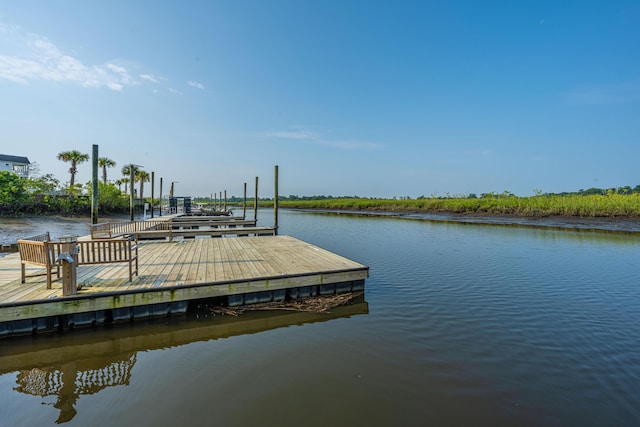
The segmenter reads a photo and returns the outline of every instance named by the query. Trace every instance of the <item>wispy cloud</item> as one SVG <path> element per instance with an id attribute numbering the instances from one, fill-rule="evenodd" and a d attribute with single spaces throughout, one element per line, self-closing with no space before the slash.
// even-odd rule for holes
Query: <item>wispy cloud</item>
<path id="1" fill-rule="evenodd" d="M 587 87 L 577 89 L 565 96 L 568 103 L 576 105 L 582 105 L 589 106 L 613 104 L 637 102 L 640 101 L 640 80 L 624 82 L 619 84 Z"/>
<path id="2" fill-rule="evenodd" d="M 195 81 L 188 81 L 188 85 L 195 88 L 202 90 L 206 89 L 205 88 L 204 85 L 199 82 Z"/>
<path id="3" fill-rule="evenodd" d="M 293 128 L 289 130 L 264 132 L 261 136 L 273 139 L 287 140 L 300 143 L 311 144 L 350 150 L 362 150 L 377 149 L 383 145 L 375 143 L 342 139 L 326 138 L 321 134 L 312 130 L 301 128 Z"/>
<path id="4" fill-rule="evenodd" d="M 99 65 L 87 65 L 80 59 L 65 52 L 46 37 L 36 34 L 27 34 L 18 27 L 11 27 L 1 24 L 0 32 L 3 36 L 5 44 L 11 44 L 15 54 L 0 54 L 0 78 L 23 84 L 38 80 L 77 83 L 84 87 L 106 87 L 115 91 L 121 91 L 124 87 L 135 83 L 128 69 L 123 66 L 112 61 Z"/>
<path id="5" fill-rule="evenodd" d="M 140 74 L 139 77 L 143 80 L 150 81 L 148 82 L 155 83 L 159 83 L 159 78 L 150 74 Z"/>
<path id="6" fill-rule="evenodd" d="M 156 75 L 149 73 L 134 72 L 138 65 L 129 61 L 113 60 L 97 65 L 87 64 L 80 58 L 65 51 L 46 37 L 41 35 L 27 32 L 18 26 L 11 26 L 0 21 L 0 78 L 21 84 L 28 84 L 32 82 L 43 81 L 74 83 L 87 88 L 107 88 L 114 91 L 121 91 L 125 88 L 145 83 L 149 83 L 163 86 L 165 79 Z M 183 94 L 165 87 L 170 93 Z M 158 93 L 156 88 L 153 93 Z"/>

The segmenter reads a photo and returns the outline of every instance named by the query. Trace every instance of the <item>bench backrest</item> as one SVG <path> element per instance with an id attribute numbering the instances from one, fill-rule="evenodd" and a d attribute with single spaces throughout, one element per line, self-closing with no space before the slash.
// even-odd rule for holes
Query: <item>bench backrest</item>
<path id="1" fill-rule="evenodd" d="M 110 238 L 112 237 L 111 230 L 111 223 L 99 223 L 90 225 L 90 233 L 92 239 L 99 239 Z"/>
<path id="2" fill-rule="evenodd" d="M 82 241 L 77 242 L 79 250 L 77 257 L 78 261 L 78 265 L 87 264 L 110 263 L 114 262 L 129 261 L 134 257 L 132 241 L 128 239 L 100 239 L 102 240 Z"/>
<path id="3" fill-rule="evenodd" d="M 59 242 L 36 241 L 28 240 L 17 240 L 17 242 L 21 260 L 22 261 L 45 266 L 57 264 L 55 263 L 60 253 L 61 247 Z"/>
<path id="4" fill-rule="evenodd" d="M 26 241 L 47 242 L 51 240 L 50 238 L 50 234 L 49 232 L 45 232 L 40 234 L 22 239 L 20 240 Z"/>

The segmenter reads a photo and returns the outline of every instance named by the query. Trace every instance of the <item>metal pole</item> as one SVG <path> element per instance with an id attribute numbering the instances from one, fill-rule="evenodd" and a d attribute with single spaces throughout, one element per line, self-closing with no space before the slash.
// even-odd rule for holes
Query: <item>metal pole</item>
<path id="1" fill-rule="evenodd" d="M 98 145 L 93 144 L 92 149 L 93 147 L 92 158 L 92 197 L 91 212 L 92 224 L 98 224 Z"/>

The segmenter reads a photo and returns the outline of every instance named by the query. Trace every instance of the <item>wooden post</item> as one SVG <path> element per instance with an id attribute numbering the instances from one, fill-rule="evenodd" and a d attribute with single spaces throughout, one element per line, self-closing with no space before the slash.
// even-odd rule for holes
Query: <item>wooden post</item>
<path id="1" fill-rule="evenodd" d="M 227 192 L 228 191 L 224 190 L 224 199 L 223 212 L 226 213 L 227 211 Z"/>
<path id="2" fill-rule="evenodd" d="M 257 221 L 258 201 L 258 184 L 259 180 L 257 176 L 255 178 L 255 188 L 254 207 L 254 222 L 255 220 L 257 225 Z"/>
<path id="3" fill-rule="evenodd" d="M 77 266 L 76 243 L 76 238 L 71 236 L 60 238 L 61 243 L 61 256 L 66 253 L 71 258 L 64 258 L 62 264 L 62 276 L 63 282 L 62 284 L 63 296 L 73 295 L 77 294 Z"/>
<path id="4" fill-rule="evenodd" d="M 160 191 L 159 200 L 159 215 L 161 218 L 162 214 L 162 193 L 163 183 L 163 179 L 161 176 L 160 180 L 160 184 L 159 193 Z"/>
<path id="5" fill-rule="evenodd" d="M 134 222 L 134 165 L 130 163 L 130 220 Z"/>
<path id="6" fill-rule="evenodd" d="M 98 145 L 93 144 L 92 161 L 92 195 L 91 212 L 92 224 L 98 224 Z"/>
<path id="7" fill-rule="evenodd" d="M 152 171 L 151 174 L 151 191 L 152 195 L 151 200 L 151 218 L 154 218 L 154 207 L 155 181 L 155 172 Z"/>
<path id="8" fill-rule="evenodd" d="M 218 209 L 221 213 L 222 211 L 222 191 L 220 191 L 219 194 L 219 209 Z"/>
<path id="9" fill-rule="evenodd" d="M 244 185 L 244 189 L 243 208 L 243 220 L 246 219 L 246 211 L 247 193 L 247 184 L 245 181 Z"/>
<path id="10" fill-rule="evenodd" d="M 276 164 L 274 172 L 274 234 L 277 235 L 278 233 L 278 203 L 279 205 L 278 197 L 279 199 L 278 192 L 278 167 Z"/>

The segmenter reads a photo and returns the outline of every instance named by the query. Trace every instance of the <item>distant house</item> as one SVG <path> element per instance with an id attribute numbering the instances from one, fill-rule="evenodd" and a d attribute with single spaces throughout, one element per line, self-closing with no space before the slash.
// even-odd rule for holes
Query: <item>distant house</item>
<path id="1" fill-rule="evenodd" d="M 4 170 L 12 172 L 21 177 L 28 178 L 29 172 L 29 168 L 30 162 L 27 157 L 16 156 L 0 154 L 0 171 Z"/>

